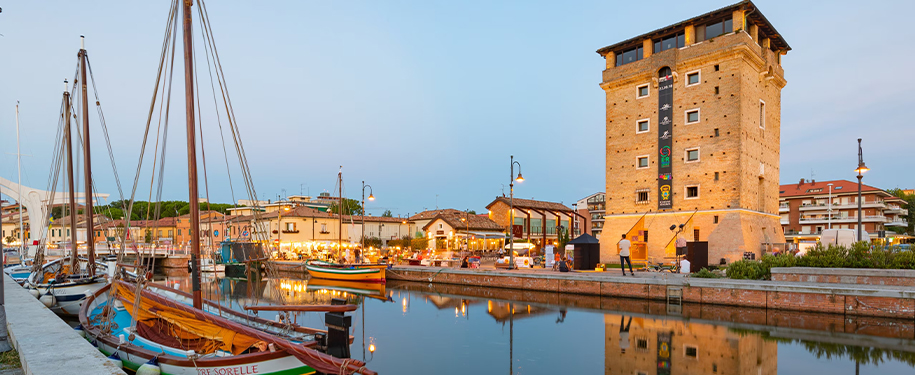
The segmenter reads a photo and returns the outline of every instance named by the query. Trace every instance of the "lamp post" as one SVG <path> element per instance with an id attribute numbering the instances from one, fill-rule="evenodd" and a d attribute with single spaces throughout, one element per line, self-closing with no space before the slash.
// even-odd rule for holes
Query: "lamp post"
<path id="1" fill-rule="evenodd" d="M 516 181 L 520 183 L 524 181 L 521 172 L 521 167 L 519 162 L 513 160 L 513 154 L 509 157 L 511 162 L 510 167 L 510 224 L 509 222 L 510 232 L 509 243 L 510 257 L 508 269 L 515 269 L 513 241 L 514 234 L 513 233 L 514 220 L 513 197 L 513 190 L 514 182 Z M 513 168 L 517 163 L 519 170 L 517 177 L 514 177 L 514 172 Z"/>
<path id="2" fill-rule="evenodd" d="M 864 163 L 861 144 L 862 139 L 858 137 L 858 166 L 856 169 L 858 182 L 857 203 L 857 216 L 858 220 L 857 231 L 857 241 L 862 241 L 862 192 L 862 182 L 863 174 L 869 170 Z"/>
<path id="3" fill-rule="evenodd" d="M 362 242 L 361 240 L 362 245 L 362 249 L 360 252 L 360 262 L 361 264 L 364 255 L 365 249 L 365 238 L 364 234 L 365 224 L 365 189 L 369 188 L 370 193 L 368 199 L 372 202 L 375 198 L 373 195 L 372 187 L 370 185 L 366 185 L 364 181 L 362 181 Z"/>
<path id="4" fill-rule="evenodd" d="M 827 211 L 828 229 L 831 229 L 832 203 L 831 194 L 832 191 L 833 183 L 828 183 L 828 192 Z"/>

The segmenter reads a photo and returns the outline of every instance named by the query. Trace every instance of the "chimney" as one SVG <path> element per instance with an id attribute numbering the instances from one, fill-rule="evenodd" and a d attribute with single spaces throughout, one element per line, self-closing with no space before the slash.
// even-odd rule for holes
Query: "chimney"
<path id="1" fill-rule="evenodd" d="M 798 187 L 802 186 L 805 182 L 805 180 L 806 179 L 802 178 L 799 180 Z"/>
<path id="2" fill-rule="evenodd" d="M 811 184 L 815 184 L 815 180 L 812 179 L 811 182 Z"/>

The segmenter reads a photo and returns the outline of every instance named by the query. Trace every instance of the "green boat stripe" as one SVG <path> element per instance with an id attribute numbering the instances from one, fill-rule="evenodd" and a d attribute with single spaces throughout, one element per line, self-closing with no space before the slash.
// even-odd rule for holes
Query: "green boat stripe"
<path id="1" fill-rule="evenodd" d="M 309 375 L 317 373 L 314 369 L 307 365 L 300 367 L 274 372 L 259 374 L 260 375 Z M 141 364 L 139 364 L 129 361 L 122 359 L 123 366 L 135 372 L 138 370 Z M 106 351 L 100 349 L 100 351 L 107 356 L 111 355 L 111 353 L 106 353 Z M 162 372 L 161 375 L 175 375 L 166 372 Z"/>
<path id="2" fill-rule="evenodd" d="M 314 266 L 306 265 L 306 268 L 310 271 L 323 272 L 327 273 L 340 274 L 351 274 L 349 275 L 367 274 L 380 273 L 381 269 L 355 269 L 351 270 L 343 269 L 335 269 L 319 267 Z"/>

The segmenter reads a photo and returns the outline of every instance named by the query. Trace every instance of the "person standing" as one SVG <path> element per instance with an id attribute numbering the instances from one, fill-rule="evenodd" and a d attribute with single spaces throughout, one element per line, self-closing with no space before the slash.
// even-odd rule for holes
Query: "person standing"
<path id="1" fill-rule="evenodd" d="M 624 276 L 626 275 L 625 270 L 625 266 L 627 262 L 630 270 L 630 275 L 634 277 L 634 271 L 633 273 L 630 257 L 630 252 L 631 242 L 626 238 L 626 234 L 622 234 L 622 238 L 618 245 L 619 254 L 621 262 L 621 269 Z"/>

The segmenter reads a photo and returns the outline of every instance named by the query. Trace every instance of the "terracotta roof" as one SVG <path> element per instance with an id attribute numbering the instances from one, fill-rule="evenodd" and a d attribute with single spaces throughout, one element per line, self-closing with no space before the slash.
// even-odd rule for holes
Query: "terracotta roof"
<path id="1" fill-rule="evenodd" d="M 408 218 L 410 221 L 431 219 L 440 214 L 440 213 L 463 214 L 463 211 L 455 209 L 438 209 L 434 210 L 429 210 L 418 213 Z"/>
<path id="2" fill-rule="evenodd" d="M 819 195 L 828 194 L 829 190 L 828 184 L 833 183 L 832 192 L 834 195 L 851 193 L 857 193 L 857 182 L 845 180 L 819 181 L 807 181 L 802 179 L 799 183 L 780 185 L 780 198 L 785 198 L 798 196 Z M 874 187 L 862 184 L 862 192 L 881 191 L 881 189 Z"/>
<path id="3" fill-rule="evenodd" d="M 469 230 L 501 231 L 505 229 L 492 220 L 487 216 L 473 215 L 469 215 L 458 210 L 459 213 L 442 213 L 432 218 L 423 228 L 423 230 L 427 230 L 435 221 L 440 219 L 456 230 L 464 229 Z"/>
<path id="4" fill-rule="evenodd" d="M 570 208 L 561 203 L 543 201 L 531 200 L 529 199 L 513 198 L 513 206 L 518 209 L 527 209 L 544 210 L 566 212 L 573 212 Z M 485 208 L 488 209 L 498 202 L 500 201 L 509 206 L 511 200 L 507 197 L 503 197 L 499 196 Z"/>
<path id="5" fill-rule="evenodd" d="M 165 218 L 162 218 L 158 220 L 158 226 L 162 227 L 166 227 L 175 226 L 176 224 L 177 218 L 175 217 L 169 217 Z"/>
<path id="6" fill-rule="evenodd" d="M 209 213 L 214 213 L 218 215 L 225 215 L 218 211 L 212 210 L 206 211 L 205 209 L 204 211 L 200 211 L 199 213 L 201 217 Z M 179 216 L 179 218 L 188 218 L 190 217 L 190 213 L 187 214 Z"/>

